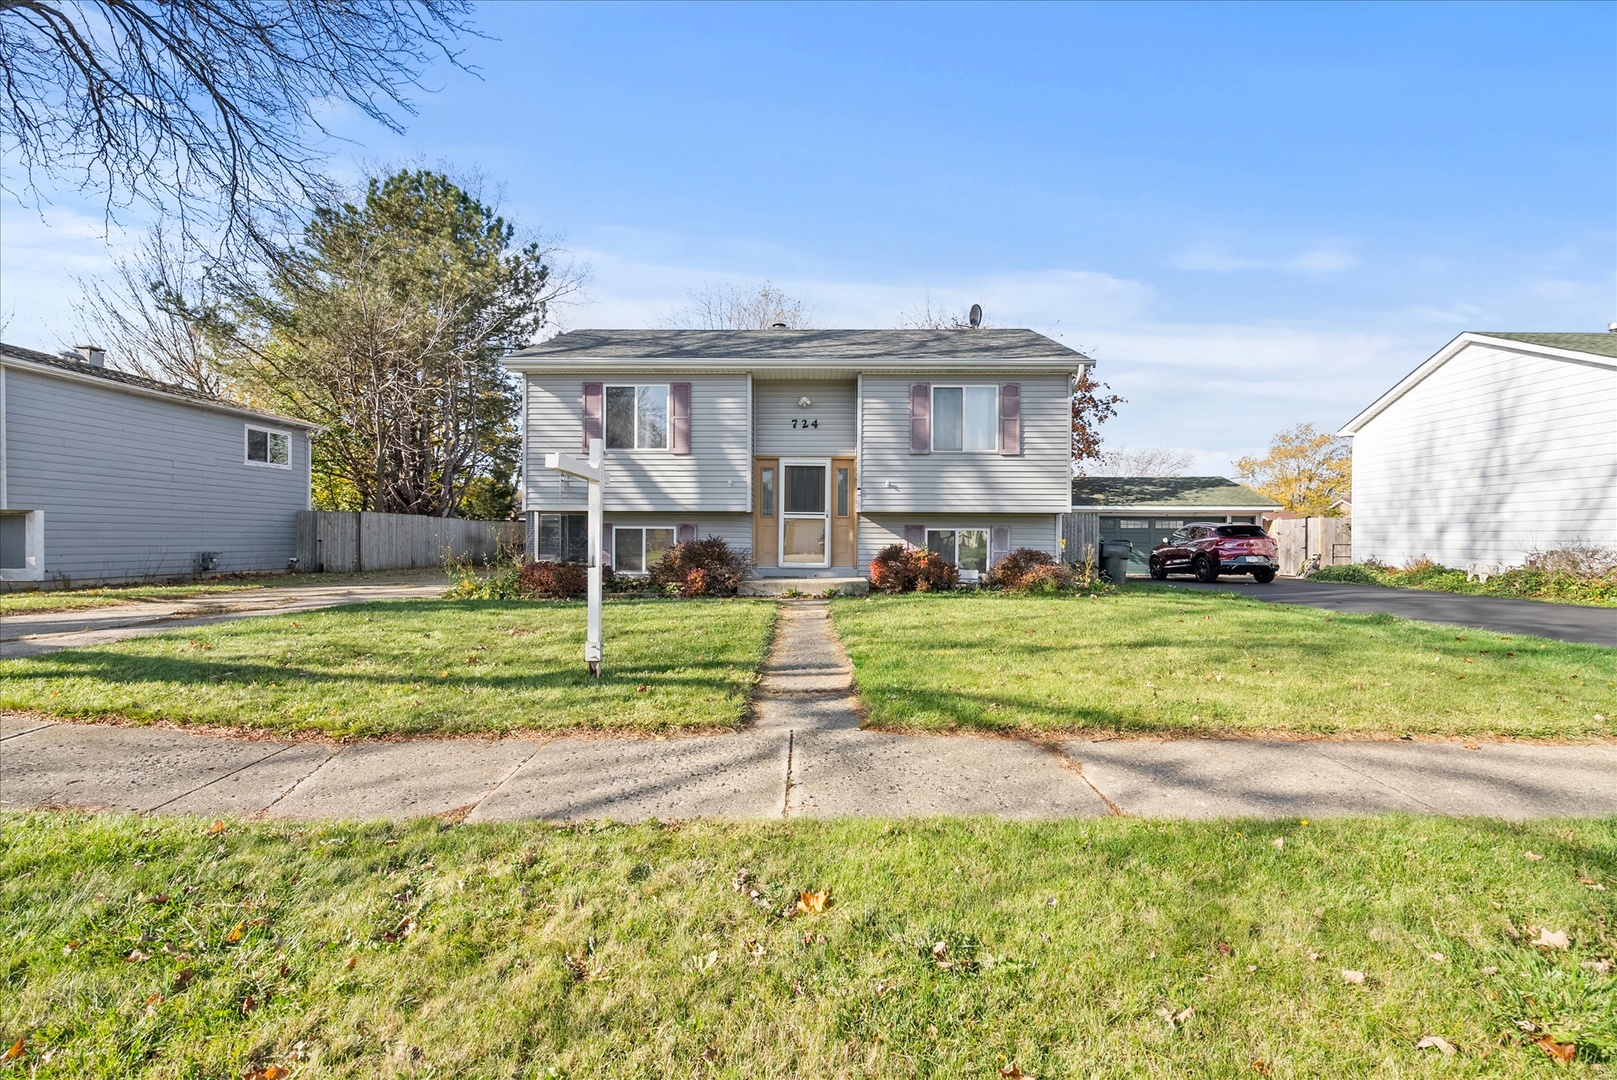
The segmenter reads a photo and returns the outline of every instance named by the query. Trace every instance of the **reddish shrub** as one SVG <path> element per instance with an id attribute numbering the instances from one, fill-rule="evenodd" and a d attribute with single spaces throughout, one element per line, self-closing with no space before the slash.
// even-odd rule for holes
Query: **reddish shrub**
<path id="1" fill-rule="evenodd" d="M 718 596 L 735 596 L 741 582 L 751 570 L 750 555 L 745 552 L 732 551 L 722 538 L 711 536 L 705 539 L 676 544 L 651 570 L 650 579 L 655 585 L 676 587 L 683 597 Z"/>
<path id="2" fill-rule="evenodd" d="M 881 549 L 871 562 L 870 573 L 871 585 L 875 590 L 896 593 L 914 591 L 941 591 L 955 588 L 958 584 L 958 567 L 930 551 L 903 544 L 893 544 Z"/>
<path id="3" fill-rule="evenodd" d="M 520 595 L 525 596 L 564 599 L 581 597 L 586 594 L 588 582 L 588 569 L 581 564 L 542 561 L 524 564 L 519 572 L 518 587 Z"/>
<path id="4" fill-rule="evenodd" d="M 1028 574 L 1037 568 L 1055 567 L 1057 563 L 1053 556 L 1041 550 L 1023 547 L 1013 550 L 999 561 L 985 579 L 984 583 L 988 586 L 1013 589 L 1020 588 Z"/>

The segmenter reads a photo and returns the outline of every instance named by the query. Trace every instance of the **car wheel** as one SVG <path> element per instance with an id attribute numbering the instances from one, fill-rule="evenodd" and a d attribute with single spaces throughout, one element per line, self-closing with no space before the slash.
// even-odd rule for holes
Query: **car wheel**
<path id="1" fill-rule="evenodd" d="M 1206 583 L 1215 582 L 1219 576 L 1216 564 L 1205 554 L 1198 554 L 1192 562 L 1192 569 L 1197 580 Z"/>
<path id="2" fill-rule="evenodd" d="M 1164 580 L 1168 577 L 1168 572 L 1161 559 L 1154 555 L 1150 557 L 1148 567 L 1150 577 L 1154 580 Z"/>
<path id="3" fill-rule="evenodd" d="M 1263 584 L 1268 584 L 1273 582 L 1276 576 L 1276 571 L 1273 569 L 1260 569 L 1253 571 L 1253 577 L 1256 583 Z"/>

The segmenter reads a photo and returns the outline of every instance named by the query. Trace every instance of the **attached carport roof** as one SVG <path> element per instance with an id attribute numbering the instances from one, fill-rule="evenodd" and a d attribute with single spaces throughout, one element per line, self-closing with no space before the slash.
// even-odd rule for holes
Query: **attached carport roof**
<path id="1" fill-rule="evenodd" d="M 1082 477 L 1074 479 L 1072 503 L 1075 511 L 1125 511 L 1129 510 L 1168 511 L 1172 510 L 1222 512 L 1279 510 L 1280 503 L 1224 477 Z"/>

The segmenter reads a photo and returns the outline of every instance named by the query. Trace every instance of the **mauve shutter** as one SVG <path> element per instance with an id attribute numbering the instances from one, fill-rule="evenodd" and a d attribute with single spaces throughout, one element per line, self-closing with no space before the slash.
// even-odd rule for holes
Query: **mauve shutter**
<path id="1" fill-rule="evenodd" d="M 678 455 L 690 455 L 690 428 L 691 384 L 687 382 L 678 382 L 670 384 L 671 453 Z"/>
<path id="2" fill-rule="evenodd" d="M 599 555 L 600 565 L 606 569 L 611 569 L 613 565 L 614 533 L 614 524 L 603 524 L 602 539 L 602 549 Z"/>
<path id="3" fill-rule="evenodd" d="M 994 566 L 1008 554 L 1011 540 L 1009 527 L 995 527 L 991 530 L 990 545 L 990 569 Z"/>
<path id="4" fill-rule="evenodd" d="M 917 383 L 910 386 L 910 454 L 929 454 L 931 439 L 930 414 L 930 384 Z"/>
<path id="5" fill-rule="evenodd" d="M 1008 383 L 1000 386 L 1000 413 L 999 424 L 1000 454 L 1008 456 L 1018 456 L 1021 452 L 1020 395 L 1020 383 Z"/>
<path id="6" fill-rule="evenodd" d="M 697 526 L 694 524 L 679 524 L 676 530 L 676 537 L 677 543 L 687 543 L 694 542 L 697 537 Z"/>
<path id="7" fill-rule="evenodd" d="M 603 438 L 603 384 L 599 382 L 584 382 L 583 387 L 582 414 L 583 423 L 582 452 L 588 455 L 590 440 Z"/>
<path id="8" fill-rule="evenodd" d="M 924 525 L 905 525 L 904 530 L 905 543 L 917 548 L 924 548 L 926 543 L 926 531 Z"/>

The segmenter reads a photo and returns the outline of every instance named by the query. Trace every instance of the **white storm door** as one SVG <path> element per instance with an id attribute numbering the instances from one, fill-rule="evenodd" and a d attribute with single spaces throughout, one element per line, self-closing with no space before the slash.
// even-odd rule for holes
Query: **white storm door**
<path id="1" fill-rule="evenodd" d="M 780 462 L 781 476 L 779 565 L 809 568 L 829 567 L 829 459 L 809 460 L 784 459 Z"/>

